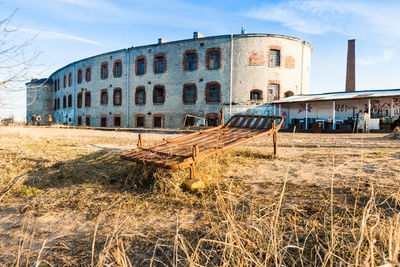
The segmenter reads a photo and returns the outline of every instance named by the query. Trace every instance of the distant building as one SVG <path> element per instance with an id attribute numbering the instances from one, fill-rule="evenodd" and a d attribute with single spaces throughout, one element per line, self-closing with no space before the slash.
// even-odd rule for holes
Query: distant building
<path id="1" fill-rule="evenodd" d="M 74 62 L 54 72 L 48 79 L 34 80 L 27 84 L 27 115 L 28 121 L 32 114 L 40 113 L 44 119 L 46 114 L 52 114 L 55 123 L 68 123 L 76 125 L 112 127 L 158 127 L 175 128 L 194 125 L 199 118 L 203 118 L 206 124 L 211 126 L 219 123 L 219 110 L 224 109 L 227 116 L 238 110 L 247 110 L 260 105 L 291 96 L 308 93 L 310 80 L 310 59 L 312 48 L 308 43 L 296 38 L 271 34 L 246 34 L 205 37 L 196 31 L 192 39 L 169 42 L 160 38 L 157 44 L 129 48 L 98 55 Z M 39 81 L 45 81 L 42 86 L 36 87 Z"/>

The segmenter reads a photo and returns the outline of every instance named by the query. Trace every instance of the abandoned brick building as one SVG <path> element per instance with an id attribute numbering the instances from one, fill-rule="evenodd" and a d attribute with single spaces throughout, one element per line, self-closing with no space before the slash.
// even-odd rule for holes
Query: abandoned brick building
<path id="1" fill-rule="evenodd" d="M 208 126 L 219 124 L 219 110 L 223 108 L 228 116 L 238 111 L 248 110 L 258 105 L 295 95 L 306 94 L 309 90 L 311 45 L 297 38 L 272 34 L 243 34 L 206 37 L 195 31 L 192 39 L 168 42 L 162 38 L 155 44 L 129 48 L 98 55 L 74 62 L 57 70 L 46 79 L 33 79 L 27 85 L 27 121 L 33 114 L 40 115 L 46 121 L 51 114 L 55 123 L 67 123 L 75 125 L 113 127 L 155 127 L 176 128 L 193 125 L 200 120 Z"/>

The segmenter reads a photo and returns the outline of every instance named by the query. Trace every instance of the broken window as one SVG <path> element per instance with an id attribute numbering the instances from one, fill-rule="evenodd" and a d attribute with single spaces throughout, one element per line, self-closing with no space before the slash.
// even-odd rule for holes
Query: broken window
<path id="1" fill-rule="evenodd" d="M 165 100 L 165 87 L 162 85 L 156 85 L 154 86 L 153 95 L 153 104 L 164 104 Z"/>
<path id="2" fill-rule="evenodd" d="M 85 95 L 85 107 L 90 107 L 91 105 L 91 94 L 90 92 L 86 92 Z"/>
<path id="3" fill-rule="evenodd" d="M 185 123 L 185 127 L 190 127 L 195 125 L 195 118 L 189 115 L 187 117 L 186 115 Z"/>
<path id="4" fill-rule="evenodd" d="M 270 66 L 273 67 L 279 67 L 280 65 L 280 50 L 275 49 L 271 49 L 270 52 Z"/>

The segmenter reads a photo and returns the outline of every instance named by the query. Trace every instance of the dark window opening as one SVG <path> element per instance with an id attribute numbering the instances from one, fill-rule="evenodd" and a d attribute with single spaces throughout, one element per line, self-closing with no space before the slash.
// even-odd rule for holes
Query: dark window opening
<path id="1" fill-rule="evenodd" d="M 218 69 L 220 66 L 220 52 L 214 51 L 208 53 L 208 69 Z"/>
<path id="2" fill-rule="evenodd" d="M 71 87 L 72 85 L 72 74 L 70 71 L 68 78 L 68 86 Z"/>
<path id="3" fill-rule="evenodd" d="M 66 88 L 66 78 L 67 80 L 66 75 L 64 75 L 63 80 L 63 88 Z"/>
<path id="4" fill-rule="evenodd" d="M 119 116 L 115 116 L 114 119 L 114 126 L 119 127 L 121 126 L 121 117 Z"/>
<path id="5" fill-rule="evenodd" d="M 195 125 L 195 118 L 191 116 L 186 116 L 185 125 L 185 127 L 190 127 Z"/>
<path id="6" fill-rule="evenodd" d="M 160 85 L 156 85 L 155 87 L 154 85 L 153 96 L 153 104 L 164 104 L 165 100 L 165 90 L 164 86 Z"/>
<path id="7" fill-rule="evenodd" d="M 85 121 L 86 126 L 90 126 L 90 116 L 86 116 Z"/>
<path id="8" fill-rule="evenodd" d="M 63 108 L 65 109 L 67 105 L 67 100 L 66 96 L 63 96 Z"/>
<path id="9" fill-rule="evenodd" d="M 144 127 L 145 125 L 145 117 L 143 116 L 137 116 L 136 119 L 136 127 Z"/>
<path id="10" fill-rule="evenodd" d="M 197 95 L 197 89 L 195 84 L 186 84 L 188 85 L 184 85 L 183 92 L 183 100 L 184 104 L 194 104 L 196 103 Z"/>
<path id="11" fill-rule="evenodd" d="M 72 107 L 72 96 L 70 93 L 68 96 L 68 106 L 69 108 Z"/>
<path id="12" fill-rule="evenodd" d="M 143 87 L 139 87 L 136 89 L 135 96 L 135 104 L 138 105 L 145 105 L 146 103 L 146 95 L 145 88 Z"/>
<path id="13" fill-rule="evenodd" d="M 153 72 L 158 73 L 162 73 L 164 72 L 165 58 L 164 56 L 157 56 L 159 57 L 155 57 L 155 63 L 154 61 L 155 67 L 155 71 Z"/>
<path id="14" fill-rule="evenodd" d="M 102 90 L 101 93 L 100 100 L 100 104 L 103 105 L 107 105 L 108 103 L 108 94 L 107 90 Z"/>
<path id="15" fill-rule="evenodd" d="M 122 62 L 120 61 L 116 61 L 114 64 L 114 77 L 118 78 L 122 76 Z"/>
<path id="16" fill-rule="evenodd" d="M 210 126 L 218 126 L 218 118 L 216 117 L 208 117 L 207 120 L 207 125 Z"/>
<path id="17" fill-rule="evenodd" d="M 57 91 L 57 79 L 55 79 L 54 86 L 54 91 Z"/>
<path id="18" fill-rule="evenodd" d="M 86 69 L 85 75 L 85 79 L 87 82 L 91 80 L 91 69 L 92 68 L 88 67 Z"/>
<path id="19" fill-rule="evenodd" d="M 122 92 L 121 88 L 116 88 L 115 90 L 114 88 L 113 99 L 113 105 L 118 106 L 122 104 Z"/>
<path id="20" fill-rule="evenodd" d="M 77 73 L 77 82 L 79 85 L 82 81 L 82 71 L 80 68 Z"/>
<path id="21" fill-rule="evenodd" d="M 101 121 L 100 126 L 103 127 L 107 127 L 107 117 L 101 117 Z"/>
<path id="22" fill-rule="evenodd" d="M 254 101 L 261 100 L 263 99 L 262 92 L 261 90 L 252 90 L 250 93 L 250 100 L 256 100 Z"/>
<path id="23" fill-rule="evenodd" d="M 102 63 L 101 66 L 101 79 L 107 79 L 108 77 L 108 63 Z"/>
<path id="24" fill-rule="evenodd" d="M 153 126 L 156 128 L 162 128 L 163 118 L 162 116 L 156 116 L 155 115 L 154 120 Z"/>
<path id="25" fill-rule="evenodd" d="M 292 91 L 288 91 L 284 93 L 284 96 L 285 98 L 289 97 L 294 96 L 294 93 Z"/>
<path id="26" fill-rule="evenodd" d="M 77 96 L 77 106 L 78 108 L 82 108 L 82 93 L 78 93 Z"/>
<path id="27" fill-rule="evenodd" d="M 206 86 L 206 102 L 209 103 L 219 103 L 220 101 L 220 87 L 218 83 L 208 83 Z"/>
<path id="28" fill-rule="evenodd" d="M 186 56 L 186 61 L 185 70 L 192 71 L 196 70 L 196 54 L 194 53 L 187 53 Z"/>
<path id="29" fill-rule="evenodd" d="M 91 94 L 90 92 L 86 92 L 85 95 L 85 107 L 90 107 L 91 105 Z"/>
<path id="30" fill-rule="evenodd" d="M 280 66 L 280 50 L 275 49 L 271 49 L 270 52 L 270 66 L 272 67 L 276 67 Z"/>
<path id="31" fill-rule="evenodd" d="M 77 121 L 77 125 L 80 126 L 82 125 L 82 117 L 80 116 L 78 116 Z"/>

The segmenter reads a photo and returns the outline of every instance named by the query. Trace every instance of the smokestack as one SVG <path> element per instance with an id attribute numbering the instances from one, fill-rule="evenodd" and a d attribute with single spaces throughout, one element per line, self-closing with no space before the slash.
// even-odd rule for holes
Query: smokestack
<path id="1" fill-rule="evenodd" d="M 347 62 L 346 82 L 345 92 L 350 92 L 355 91 L 355 39 L 351 39 L 353 40 L 348 40 Z"/>

